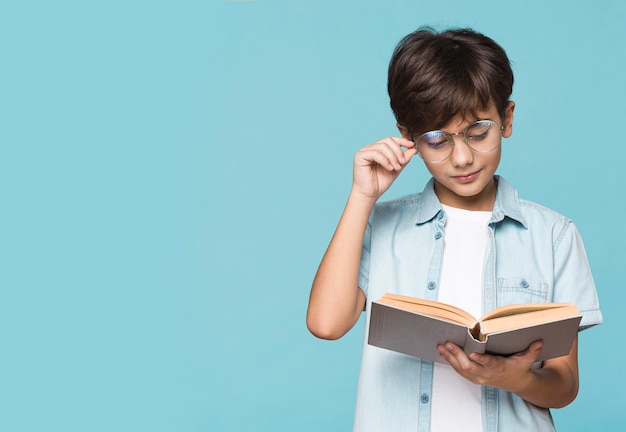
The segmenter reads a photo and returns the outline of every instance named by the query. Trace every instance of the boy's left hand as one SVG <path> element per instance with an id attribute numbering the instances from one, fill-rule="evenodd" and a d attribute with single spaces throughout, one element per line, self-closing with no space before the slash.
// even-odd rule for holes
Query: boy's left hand
<path id="1" fill-rule="evenodd" d="M 493 355 L 472 353 L 468 356 L 459 346 L 449 343 L 437 346 L 441 357 L 447 361 L 459 374 L 474 384 L 484 385 L 501 389 L 515 393 L 524 388 L 532 377 L 531 367 L 536 361 L 543 345 L 543 341 L 534 341 L 527 350 L 507 357 Z"/>

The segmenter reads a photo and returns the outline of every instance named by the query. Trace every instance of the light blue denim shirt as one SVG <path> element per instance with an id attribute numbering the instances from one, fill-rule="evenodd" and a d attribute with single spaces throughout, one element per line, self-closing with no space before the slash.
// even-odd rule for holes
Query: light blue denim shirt
<path id="1" fill-rule="evenodd" d="M 367 296 L 365 332 L 354 425 L 354 431 L 377 431 L 430 431 L 430 406 L 432 390 L 433 363 L 368 345 L 367 341 L 371 300 L 376 300 L 386 292 L 390 292 L 436 300 L 443 255 L 446 216 L 434 191 L 434 182 L 431 178 L 423 192 L 376 205 L 371 215 L 363 246 L 359 285 Z M 571 220 L 547 208 L 518 198 L 517 191 L 497 175 L 498 190 L 489 229 L 489 239 L 484 258 L 482 304 L 483 314 L 502 305 L 519 303 L 570 302 L 577 305 L 582 316 L 581 329 L 603 322 L 596 291 L 580 235 Z M 551 412 L 528 403 L 512 393 L 484 386 L 482 390 L 483 429 L 490 432 L 523 431 L 554 431 Z M 450 414 L 454 416 L 454 407 L 450 407 Z"/>

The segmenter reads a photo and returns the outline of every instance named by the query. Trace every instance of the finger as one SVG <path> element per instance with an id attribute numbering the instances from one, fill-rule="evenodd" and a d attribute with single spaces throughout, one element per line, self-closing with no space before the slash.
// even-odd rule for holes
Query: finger
<path id="1" fill-rule="evenodd" d="M 406 162 L 406 157 L 405 159 L 404 154 L 399 145 L 394 142 L 391 138 L 386 138 L 364 148 L 368 151 L 373 152 L 378 152 L 385 156 L 395 171 L 400 171 Z"/>
<path id="2" fill-rule="evenodd" d="M 447 362 L 451 365 L 456 364 L 456 359 L 455 359 L 453 354 L 443 345 L 438 345 L 437 348 L 441 357 Z"/>
<path id="3" fill-rule="evenodd" d="M 404 151 L 404 155 L 405 159 L 406 160 L 405 165 L 408 164 L 413 157 L 414 156 L 418 153 L 416 148 L 409 148 Z"/>
<path id="4" fill-rule="evenodd" d="M 399 156 L 404 150 L 409 149 L 416 149 L 415 143 L 409 140 L 402 137 L 394 136 L 389 136 L 364 147 L 365 148 L 372 147 L 377 145 L 381 143 L 385 143 L 393 147 L 399 148 L 400 152 L 397 152 Z"/>
<path id="5" fill-rule="evenodd" d="M 393 137 L 389 137 L 392 138 L 398 144 L 403 147 L 408 148 L 415 148 L 415 144 L 414 142 L 403 137 L 399 137 L 395 136 Z"/>
<path id="6" fill-rule="evenodd" d="M 371 162 L 375 162 L 382 167 L 390 171 L 401 171 L 417 152 L 412 141 L 406 139 L 401 137 L 388 137 L 362 148 L 357 154 L 360 161 L 366 163 L 361 165 L 371 165 Z M 380 159 L 380 155 L 376 156 L 376 152 L 379 152 L 386 157 L 387 160 Z M 406 146 L 405 151 L 401 148 Z"/>
<path id="7" fill-rule="evenodd" d="M 414 143 L 411 141 L 401 137 L 395 137 L 391 136 L 381 141 L 389 144 L 394 152 L 398 157 L 399 161 L 405 166 L 417 152 L 417 150 Z"/>
<path id="8" fill-rule="evenodd" d="M 471 363 L 465 352 L 461 348 L 454 344 L 449 342 L 438 347 L 440 354 L 455 370 L 459 371 L 465 369 L 469 367 Z"/>
<path id="9" fill-rule="evenodd" d="M 453 354 L 460 369 L 467 370 L 472 367 L 473 367 L 473 363 L 463 349 L 457 345 L 448 342 L 445 345 L 448 350 Z"/>
<path id="10" fill-rule="evenodd" d="M 536 358 L 539 354 L 543 345 L 543 343 L 540 339 L 539 341 L 532 342 L 527 349 L 518 353 L 512 355 L 511 357 L 522 358 Z"/>
<path id="11" fill-rule="evenodd" d="M 529 350 L 536 351 L 540 351 L 543 345 L 543 341 L 541 340 L 539 340 L 534 342 L 529 346 Z"/>
<path id="12" fill-rule="evenodd" d="M 416 145 L 411 141 L 401 138 L 398 139 L 394 138 L 394 140 L 399 141 L 398 143 L 402 148 L 404 160 L 405 160 L 404 165 L 408 164 L 411 160 L 418 152 Z"/>
<path id="13" fill-rule="evenodd" d="M 412 156 L 411 152 L 405 155 L 405 151 L 410 149 L 404 150 L 400 143 L 398 142 L 399 138 L 395 137 L 387 137 L 373 144 L 371 148 L 375 148 L 380 151 L 387 155 L 391 161 L 397 161 L 397 163 L 394 163 L 396 169 L 398 170 L 405 166 L 410 160 Z"/>
<path id="14" fill-rule="evenodd" d="M 395 170 L 401 170 L 405 162 L 405 158 L 401 149 L 391 138 L 378 142 L 377 150 L 381 152 L 387 156 L 394 166 Z"/>
<path id="15" fill-rule="evenodd" d="M 485 354 L 473 353 L 472 352 L 469 356 L 470 360 L 471 360 L 476 363 L 486 367 L 490 367 L 493 364 L 494 360 L 493 356 Z"/>
<path id="16" fill-rule="evenodd" d="M 522 356 L 532 363 L 534 363 L 538 357 L 540 353 L 543 346 L 543 341 L 539 340 L 532 343 L 529 347 L 525 354 Z"/>
<path id="17" fill-rule="evenodd" d="M 380 147 L 369 147 L 363 149 L 357 154 L 358 158 L 356 159 L 357 164 L 361 161 L 366 163 L 360 165 L 369 166 L 373 164 L 376 164 L 385 169 L 389 171 L 393 171 L 397 169 L 401 169 L 396 158 L 390 159 L 389 153 L 382 151 Z"/>

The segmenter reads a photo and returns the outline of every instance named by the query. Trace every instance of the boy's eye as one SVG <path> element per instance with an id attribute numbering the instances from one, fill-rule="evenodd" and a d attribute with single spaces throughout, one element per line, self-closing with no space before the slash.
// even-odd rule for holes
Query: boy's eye
<path id="1" fill-rule="evenodd" d="M 422 141 L 426 144 L 429 149 L 433 149 L 435 150 L 443 148 L 448 145 L 449 139 L 444 132 L 432 132 L 426 134 L 422 137 Z"/>
<path id="2" fill-rule="evenodd" d="M 489 133 L 490 127 L 490 123 L 483 122 L 479 122 L 473 125 L 472 125 L 467 129 L 466 134 L 467 139 L 474 141 L 480 141 L 486 139 Z"/>
<path id="3" fill-rule="evenodd" d="M 482 134 L 476 134 L 468 135 L 467 139 L 474 141 L 479 141 L 484 140 L 487 136 L 487 132 L 486 132 Z"/>

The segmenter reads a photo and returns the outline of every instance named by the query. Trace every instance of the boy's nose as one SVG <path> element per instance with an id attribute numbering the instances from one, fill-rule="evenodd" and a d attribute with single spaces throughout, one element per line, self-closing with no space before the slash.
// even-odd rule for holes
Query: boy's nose
<path id="1" fill-rule="evenodd" d="M 462 135 L 453 137 L 454 141 L 454 145 L 452 151 L 450 159 L 452 164 L 460 167 L 468 165 L 472 163 L 474 155 L 472 149 L 466 144 Z"/>

